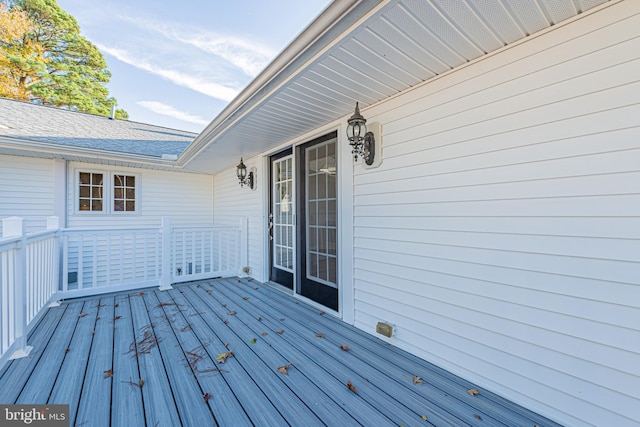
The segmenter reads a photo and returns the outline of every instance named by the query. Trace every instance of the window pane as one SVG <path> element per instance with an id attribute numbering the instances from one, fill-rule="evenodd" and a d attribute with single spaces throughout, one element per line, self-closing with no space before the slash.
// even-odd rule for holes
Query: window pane
<path id="1" fill-rule="evenodd" d="M 90 196 L 90 187 L 88 186 L 81 186 L 80 189 L 80 197 L 85 198 L 89 198 Z"/>
<path id="2" fill-rule="evenodd" d="M 327 197 L 330 198 L 336 198 L 336 175 L 334 174 L 328 174 L 327 177 Z"/>
<path id="3" fill-rule="evenodd" d="M 318 191 L 317 198 L 319 199 L 326 198 L 327 196 L 327 192 L 326 188 L 327 184 L 327 174 L 325 173 L 320 173 L 317 177 L 317 185 Z"/>
<path id="4" fill-rule="evenodd" d="M 102 200 L 93 200 L 92 203 L 92 211 L 102 211 Z"/>
<path id="5" fill-rule="evenodd" d="M 325 256 L 318 256 L 318 273 L 317 277 L 318 277 L 323 280 L 327 280 L 328 276 L 327 271 L 327 260 Z"/>
<path id="6" fill-rule="evenodd" d="M 80 199 L 79 204 L 79 209 L 82 210 L 90 210 L 90 200 L 88 199 Z"/>
<path id="7" fill-rule="evenodd" d="M 318 209 L 317 218 L 317 224 L 323 226 L 327 225 L 327 218 L 326 204 L 327 202 L 323 200 L 324 201 L 318 201 L 317 204 Z"/>
<path id="8" fill-rule="evenodd" d="M 330 200 L 328 201 L 327 202 L 327 219 L 328 217 L 327 225 L 330 226 L 335 227 L 336 225 L 336 220 L 337 216 L 336 209 L 336 201 L 334 200 Z"/>
<path id="9" fill-rule="evenodd" d="M 316 203 L 317 202 L 309 202 L 308 207 L 309 226 L 310 225 L 317 225 Z"/>
<path id="10" fill-rule="evenodd" d="M 327 242 L 328 248 L 327 252 L 332 255 L 336 255 L 337 241 L 336 229 L 332 228 L 328 228 L 330 229 L 327 229 Z"/>
<path id="11" fill-rule="evenodd" d="M 309 176 L 308 181 L 308 199 L 312 200 L 316 199 L 316 176 Z"/>
<path id="12" fill-rule="evenodd" d="M 114 186 L 119 186 L 121 187 L 125 185 L 125 177 L 122 175 L 114 175 Z"/>
<path id="13" fill-rule="evenodd" d="M 336 259 L 332 257 L 328 257 L 328 281 L 332 283 L 337 283 L 337 270 Z"/>
<path id="14" fill-rule="evenodd" d="M 102 187 L 92 187 L 92 196 L 94 199 L 98 198 L 98 199 L 102 198 Z"/>
<path id="15" fill-rule="evenodd" d="M 122 200 L 116 200 L 114 203 L 114 209 L 116 212 L 120 212 L 124 211 L 124 201 Z"/>
<path id="16" fill-rule="evenodd" d="M 114 198 L 119 199 L 123 199 L 124 197 L 124 190 L 121 188 L 114 188 Z"/>
<path id="17" fill-rule="evenodd" d="M 131 188 L 127 188 L 126 193 L 126 198 L 130 200 L 136 199 L 135 198 L 135 189 Z"/>
<path id="18" fill-rule="evenodd" d="M 126 204 L 126 211 L 132 212 L 135 211 L 135 202 L 133 201 L 127 201 Z"/>
<path id="19" fill-rule="evenodd" d="M 89 173 L 80 173 L 80 183 L 83 184 L 90 184 L 91 182 L 91 174 Z"/>
<path id="20" fill-rule="evenodd" d="M 96 173 L 92 174 L 92 184 L 95 185 L 102 185 L 103 181 L 103 174 L 94 174 Z"/>
<path id="21" fill-rule="evenodd" d="M 326 253 L 327 251 L 326 239 L 327 235 L 326 230 L 325 228 L 319 228 L 318 231 L 318 252 L 322 253 Z"/>
<path id="22" fill-rule="evenodd" d="M 313 227 L 309 227 L 309 249 L 312 251 L 316 251 L 318 250 L 317 239 L 317 228 Z"/>
<path id="23" fill-rule="evenodd" d="M 126 186 L 129 187 L 135 187 L 135 176 L 127 176 L 126 179 Z"/>

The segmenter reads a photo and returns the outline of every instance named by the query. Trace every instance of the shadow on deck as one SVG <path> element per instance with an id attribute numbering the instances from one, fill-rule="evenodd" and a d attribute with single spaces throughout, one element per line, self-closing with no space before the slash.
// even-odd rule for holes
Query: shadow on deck
<path id="1" fill-rule="evenodd" d="M 35 348 L 29 357 L 10 362 L 0 373 L 0 403 L 70 403 L 70 425 L 103 426 L 242 426 L 247 425 L 282 426 L 286 425 L 443 426 L 547 426 L 555 424 L 539 416 L 296 300 L 268 286 L 249 280 L 233 278 L 195 282 L 167 291 L 148 290 L 72 300 L 48 311 L 31 334 L 29 341 Z"/>

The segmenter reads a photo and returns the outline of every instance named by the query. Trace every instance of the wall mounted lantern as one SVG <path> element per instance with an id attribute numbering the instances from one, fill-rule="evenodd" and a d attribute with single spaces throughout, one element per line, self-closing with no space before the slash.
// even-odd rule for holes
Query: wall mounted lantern
<path id="1" fill-rule="evenodd" d="M 362 157 L 366 164 L 370 166 L 374 163 L 375 149 L 375 140 L 373 132 L 367 131 L 366 123 L 366 119 L 360 114 L 358 101 L 356 105 L 354 114 L 348 119 L 347 134 L 349 142 L 352 148 L 352 153 L 354 156 L 354 161 L 358 161 L 358 156 Z"/>
<path id="2" fill-rule="evenodd" d="M 241 156 L 241 161 L 237 166 L 236 171 L 239 182 L 241 186 L 247 185 L 250 189 L 254 189 L 254 175 L 253 171 L 247 173 L 247 168 L 243 161 Z"/>

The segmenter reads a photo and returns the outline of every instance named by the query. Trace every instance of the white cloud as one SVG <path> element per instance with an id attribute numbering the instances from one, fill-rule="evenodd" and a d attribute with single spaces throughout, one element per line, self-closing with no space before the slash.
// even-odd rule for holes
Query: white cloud
<path id="1" fill-rule="evenodd" d="M 235 36 L 222 35 L 199 29 L 187 29 L 178 25 L 146 19 L 141 19 L 128 16 L 121 19 L 132 23 L 140 28 L 152 31 L 163 36 L 167 39 L 195 47 L 201 50 L 218 56 L 239 69 L 248 76 L 254 77 L 262 70 L 277 53 L 272 49 L 268 48 L 253 40 L 245 39 Z"/>
<path id="2" fill-rule="evenodd" d="M 189 73 L 159 67 L 151 64 L 137 55 L 123 49 L 108 47 L 99 43 L 95 43 L 98 48 L 103 52 L 108 54 L 123 62 L 145 71 L 159 76 L 173 83 L 221 100 L 228 102 L 235 98 L 239 92 L 237 89 L 228 87 L 214 82 L 202 77 L 193 75 Z"/>
<path id="3" fill-rule="evenodd" d="M 158 101 L 138 101 L 137 104 L 155 113 L 175 118 L 179 120 L 200 125 L 207 125 L 209 122 L 205 120 L 198 116 L 195 116 L 185 112 L 178 110 L 171 106 Z"/>

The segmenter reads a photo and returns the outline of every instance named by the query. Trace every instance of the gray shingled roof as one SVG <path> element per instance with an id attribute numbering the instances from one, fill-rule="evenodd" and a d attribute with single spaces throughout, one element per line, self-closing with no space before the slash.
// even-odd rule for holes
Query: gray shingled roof
<path id="1" fill-rule="evenodd" d="M 26 140 L 51 143 L 73 147 L 79 147 L 160 157 L 164 154 L 180 155 L 197 134 L 190 132 L 170 129 L 131 121 L 117 120 L 66 110 L 0 98 L 0 137 L 4 136 Z"/>

